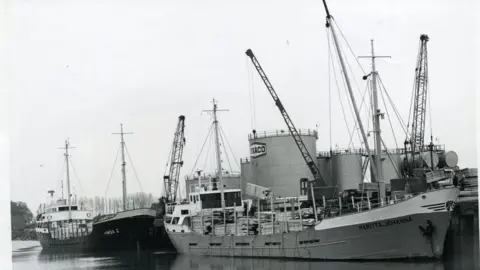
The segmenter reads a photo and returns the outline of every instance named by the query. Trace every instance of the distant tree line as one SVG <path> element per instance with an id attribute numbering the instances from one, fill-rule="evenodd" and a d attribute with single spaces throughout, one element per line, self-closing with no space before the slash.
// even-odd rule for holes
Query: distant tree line
<path id="1" fill-rule="evenodd" d="M 83 196 L 83 197 L 76 198 L 76 202 L 81 205 L 84 209 L 88 209 L 93 211 L 94 215 L 108 214 L 112 214 L 123 210 L 123 200 L 121 196 L 113 197 L 102 197 L 98 196 L 92 197 L 87 197 Z M 165 211 L 164 198 L 155 199 L 151 193 L 140 192 L 136 193 L 127 195 L 126 210 L 129 210 L 143 208 L 151 208 L 157 210 L 157 214 L 162 215 Z"/>

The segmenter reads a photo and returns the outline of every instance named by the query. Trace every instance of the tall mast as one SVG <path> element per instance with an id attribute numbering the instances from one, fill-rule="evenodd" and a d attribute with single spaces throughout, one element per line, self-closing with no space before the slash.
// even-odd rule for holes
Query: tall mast
<path id="1" fill-rule="evenodd" d="M 71 194 L 70 183 L 69 164 L 69 152 L 68 154 L 69 145 L 69 141 L 67 140 L 65 140 L 65 148 L 59 148 L 61 149 L 65 149 L 65 153 L 64 153 L 66 165 L 66 173 L 67 189 L 67 193 L 68 191 L 67 198 L 68 210 L 69 222 L 71 219 Z M 70 147 L 71 148 L 76 148 L 74 147 Z"/>
<path id="2" fill-rule="evenodd" d="M 127 197 L 126 178 L 126 173 L 125 169 L 126 165 L 125 156 L 125 148 L 124 135 L 127 134 L 134 134 L 132 133 L 124 133 L 123 130 L 123 124 L 120 124 L 121 129 L 121 133 L 111 133 L 114 134 L 120 134 L 121 136 L 121 146 L 122 162 L 122 166 L 121 170 L 122 174 L 122 188 L 123 192 L 122 196 L 123 202 L 123 211 L 127 211 Z"/>
<path id="3" fill-rule="evenodd" d="M 213 110 L 205 110 L 213 112 L 214 121 L 215 137 L 216 160 L 217 162 L 217 177 L 220 183 L 221 196 L 222 208 L 226 207 L 225 206 L 224 195 L 224 188 L 222 171 L 221 156 L 220 148 L 219 135 L 218 125 L 217 114 L 218 111 L 229 111 L 227 110 L 219 110 L 217 106 L 217 103 L 215 99 L 212 100 L 213 106 Z"/>
<path id="4" fill-rule="evenodd" d="M 371 74 L 372 78 L 372 93 L 374 105 L 373 110 L 373 119 L 374 131 L 373 131 L 375 135 L 374 140 L 375 145 L 374 146 L 376 171 L 376 181 L 379 185 L 380 196 L 381 198 L 385 197 L 385 185 L 383 177 L 383 167 L 381 161 L 381 143 L 382 145 L 380 122 L 380 118 L 383 118 L 384 113 L 381 112 L 378 104 L 377 81 L 377 74 L 375 63 L 375 58 L 388 58 L 391 56 L 379 56 L 375 55 L 374 50 L 374 41 L 375 40 L 371 39 L 371 56 L 361 56 L 358 58 L 371 58 L 372 64 L 372 70 L 370 74 L 363 77 L 365 81 Z M 374 171 L 375 167 L 371 167 Z"/>
<path id="5" fill-rule="evenodd" d="M 335 46 L 340 62 L 342 69 L 342 73 L 344 76 L 354 110 L 357 120 L 365 146 L 366 151 L 372 165 L 375 179 L 378 179 L 377 174 L 377 170 L 372 156 L 370 150 L 366 134 L 363 125 L 353 93 L 350 81 L 347 72 L 344 61 L 343 56 L 341 52 L 336 33 L 334 27 L 330 27 L 332 24 L 332 17 L 329 12 L 326 2 L 323 0 L 323 3 L 327 14 L 326 19 L 327 20 L 326 27 L 331 29 L 332 34 Z"/>

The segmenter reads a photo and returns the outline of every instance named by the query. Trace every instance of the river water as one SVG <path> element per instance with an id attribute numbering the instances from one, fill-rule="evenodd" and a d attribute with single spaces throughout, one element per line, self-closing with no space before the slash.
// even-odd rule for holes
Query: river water
<path id="1" fill-rule="evenodd" d="M 402 270 L 406 269 L 429 270 L 466 270 L 479 269 L 478 242 L 476 248 L 468 246 L 451 253 L 444 262 L 425 262 L 421 263 L 391 262 L 334 262 L 270 259 L 205 257 L 189 256 L 166 252 L 118 252 L 110 254 L 51 254 L 44 252 L 37 241 L 14 241 L 12 254 L 13 270 L 30 270 L 43 269 L 47 270 L 92 269 L 139 269 L 166 270 L 170 269 L 181 270 L 219 269 L 243 270 L 252 269 L 299 270 L 349 270 L 353 269 L 364 270 Z"/>

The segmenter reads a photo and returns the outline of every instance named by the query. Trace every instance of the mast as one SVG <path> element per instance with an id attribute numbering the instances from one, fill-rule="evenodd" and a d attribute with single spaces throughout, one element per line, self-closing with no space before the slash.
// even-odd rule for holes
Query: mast
<path id="1" fill-rule="evenodd" d="M 218 124 L 217 113 L 219 111 L 229 111 L 227 110 L 219 110 L 215 99 L 212 100 L 213 106 L 213 110 L 204 110 L 213 112 L 215 135 L 215 147 L 216 151 L 217 171 L 217 180 L 218 178 L 220 184 L 221 198 L 222 209 L 226 208 L 225 207 L 224 194 L 224 188 L 222 172 L 221 157 L 220 147 L 219 136 Z"/>
<path id="2" fill-rule="evenodd" d="M 121 133 L 111 133 L 114 134 L 120 134 L 121 136 L 121 140 L 120 144 L 121 144 L 122 164 L 121 173 L 122 171 L 122 188 L 123 192 L 122 196 L 123 202 L 123 211 L 127 211 L 127 198 L 126 179 L 126 173 L 125 169 L 126 165 L 125 156 L 125 146 L 124 135 L 127 134 L 134 134 L 132 133 L 127 133 L 123 132 L 123 124 L 120 124 L 121 129 Z"/>
<path id="3" fill-rule="evenodd" d="M 372 64 L 372 70 L 370 74 L 363 77 L 365 81 L 371 74 L 372 78 L 372 93 L 374 105 L 372 114 L 373 116 L 374 136 L 375 134 L 374 141 L 375 145 L 374 146 L 375 159 L 376 170 L 376 181 L 379 185 L 380 196 L 381 198 L 385 197 L 385 185 L 383 177 L 383 167 L 381 161 L 381 148 L 382 142 L 381 135 L 380 120 L 385 115 L 380 110 L 378 104 L 377 81 L 377 72 L 375 62 L 375 58 L 388 58 L 391 56 L 379 56 L 375 55 L 374 50 L 374 41 L 375 40 L 371 39 L 371 56 L 361 56 L 358 58 L 371 58 Z M 374 171 L 375 167 L 372 167 Z"/>
<path id="4" fill-rule="evenodd" d="M 377 173 L 377 169 L 372 156 L 370 150 L 367 138 L 363 124 L 356 103 L 349 78 L 347 74 L 347 70 L 344 61 L 343 56 L 341 52 L 337 36 L 334 27 L 330 27 L 333 18 L 329 12 L 326 2 L 323 0 L 323 3 L 327 14 L 326 18 L 327 22 L 326 23 L 326 27 L 331 29 L 332 34 L 335 46 L 340 62 L 342 69 L 342 73 L 345 79 L 347 87 L 358 123 L 365 146 L 368 157 L 369 158 L 373 168 L 374 178 L 378 180 Z"/>
<path id="5" fill-rule="evenodd" d="M 65 153 L 64 153 L 66 165 L 66 172 L 67 190 L 68 194 L 67 195 L 68 213 L 69 221 L 71 221 L 71 195 L 70 182 L 69 163 L 69 155 L 68 151 L 69 147 L 69 142 L 68 140 L 69 139 L 65 140 L 65 148 L 59 148 L 61 149 L 65 149 Z M 74 147 L 70 147 L 71 148 L 76 148 Z M 63 186 L 62 189 L 63 191 Z"/>

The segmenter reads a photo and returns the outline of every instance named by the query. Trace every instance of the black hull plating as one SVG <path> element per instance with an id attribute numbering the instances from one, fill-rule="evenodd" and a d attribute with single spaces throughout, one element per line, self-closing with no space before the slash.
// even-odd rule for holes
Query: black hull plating
<path id="1" fill-rule="evenodd" d="M 120 250 L 131 250 L 133 249 L 148 250 L 161 248 L 164 242 L 170 242 L 166 234 L 156 230 L 154 223 L 155 217 L 147 215 L 136 216 L 128 217 L 100 222 L 93 225 L 93 229 L 91 237 L 92 250 L 95 251 Z"/>

